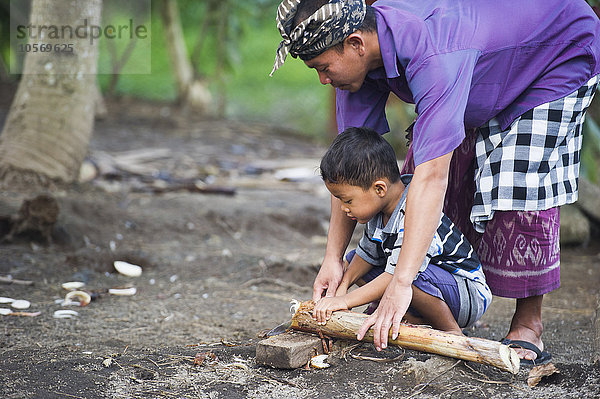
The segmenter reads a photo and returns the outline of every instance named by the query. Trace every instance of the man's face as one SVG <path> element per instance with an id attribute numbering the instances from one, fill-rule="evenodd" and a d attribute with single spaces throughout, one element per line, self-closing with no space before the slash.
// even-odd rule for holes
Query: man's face
<path id="1" fill-rule="evenodd" d="M 329 84 L 338 89 L 354 92 L 358 91 L 362 85 L 368 70 L 363 57 L 361 57 L 357 49 L 353 45 L 345 44 L 342 54 L 332 47 L 318 56 L 305 62 L 308 67 L 316 70 L 318 74 L 321 84 L 325 85 Z"/>

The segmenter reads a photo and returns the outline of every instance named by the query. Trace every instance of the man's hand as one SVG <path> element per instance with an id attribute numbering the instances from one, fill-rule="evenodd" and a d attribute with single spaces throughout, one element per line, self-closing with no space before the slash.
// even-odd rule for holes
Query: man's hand
<path id="1" fill-rule="evenodd" d="M 319 325 L 324 325 L 331 317 L 333 311 L 340 310 L 348 310 L 348 306 L 345 300 L 345 296 L 338 296 L 334 297 L 325 297 L 320 299 L 315 305 L 313 312 L 313 319 L 315 319 Z"/>
<path id="2" fill-rule="evenodd" d="M 313 300 L 316 304 L 323 296 L 330 297 L 335 296 L 338 287 L 343 277 L 344 267 L 341 259 L 335 260 L 329 260 L 326 258 L 323 263 L 313 285 Z M 323 295 L 324 291 L 326 295 Z"/>
<path id="3" fill-rule="evenodd" d="M 315 303 L 323 296 L 331 297 L 334 296 L 343 276 L 344 268 L 342 259 L 345 251 L 351 238 L 356 222 L 346 216 L 342 210 L 340 200 L 331 195 L 331 214 L 327 242 L 327 246 L 323 263 L 313 285 L 313 300 Z"/>
<path id="4" fill-rule="evenodd" d="M 361 341 L 371 326 L 373 326 L 374 344 L 377 350 L 379 351 L 387 347 L 390 325 L 392 328 L 392 339 L 396 339 L 398 335 L 400 324 L 409 306 L 412 299 L 412 288 L 410 285 L 406 286 L 399 283 L 394 278 L 390 283 L 386 289 L 377 309 L 369 318 L 367 318 L 360 328 L 357 334 L 357 339 Z"/>

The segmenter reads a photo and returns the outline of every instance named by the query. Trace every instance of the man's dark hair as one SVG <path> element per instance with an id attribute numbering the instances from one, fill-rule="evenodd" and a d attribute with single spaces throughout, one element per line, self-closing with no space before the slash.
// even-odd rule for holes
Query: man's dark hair
<path id="1" fill-rule="evenodd" d="M 400 174 L 395 153 L 392 147 L 381 135 L 369 128 L 351 128 L 347 129 L 336 137 L 322 159 L 320 165 L 321 178 L 327 183 L 343 183 L 360 187 L 367 191 L 377 179 L 386 178 L 393 184 L 400 179 Z"/>
<path id="2" fill-rule="evenodd" d="M 325 4 L 329 3 L 329 0 L 304 0 L 299 3 L 292 24 L 293 29 L 313 14 Z M 374 9 L 370 6 L 366 6 L 366 13 L 362 25 L 357 29 L 366 32 L 377 32 L 377 27 L 376 18 Z M 344 43 L 343 41 L 331 47 L 341 54 L 344 50 Z M 305 61 L 311 60 L 314 56 L 309 57 L 300 55 L 299 58 Z"/>

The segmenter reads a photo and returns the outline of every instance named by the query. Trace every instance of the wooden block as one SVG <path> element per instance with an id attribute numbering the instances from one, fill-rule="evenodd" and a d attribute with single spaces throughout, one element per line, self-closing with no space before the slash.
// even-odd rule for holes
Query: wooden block
<path id="1" fill-rule="evenodd" d="M 288 369 L 302 367 L 310 360 L 311 356 L 318 353 L 322 353 L 322 346 L 321 339 L 314 335 L 290 331 L 279 335 L 273 336 L 259 342 L 256 349 L 256 363 L 278 368 L 283 368 Z"/>

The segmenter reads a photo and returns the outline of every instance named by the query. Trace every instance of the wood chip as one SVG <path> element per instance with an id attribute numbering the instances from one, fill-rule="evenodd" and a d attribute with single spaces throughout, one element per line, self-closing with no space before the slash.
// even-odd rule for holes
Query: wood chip
<path id="1" fill-rule="evenodd" d="M 535 387 L 543 378 L 560 372 L 554 365 L 553 363 L 547 363 L 549 364 L 540 365 L 533 368 L 530 372 L 527 379 L 527 383 L 529 387 Z"/>

